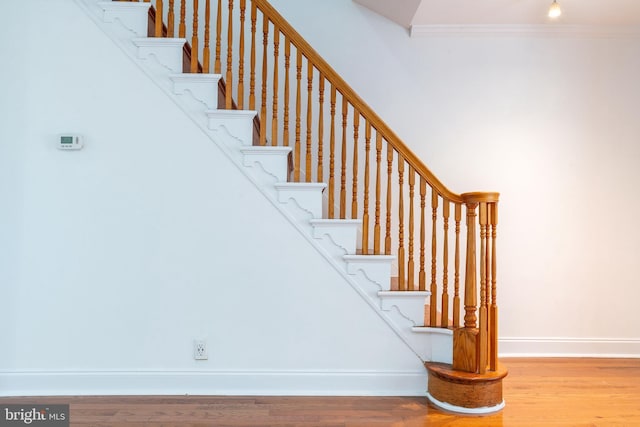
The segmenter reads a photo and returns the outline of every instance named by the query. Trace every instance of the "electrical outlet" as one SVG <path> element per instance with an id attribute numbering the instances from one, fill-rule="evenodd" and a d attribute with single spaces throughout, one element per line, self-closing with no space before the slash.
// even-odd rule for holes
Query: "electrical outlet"
<path id="1" fill-rule="evenodd" d="M 206 341 L 202 340 L 195 340 L 194 343 L 194 359 L 197 360 L 206 360 L 208 359 L 208 355 L 207 350 Z"/>

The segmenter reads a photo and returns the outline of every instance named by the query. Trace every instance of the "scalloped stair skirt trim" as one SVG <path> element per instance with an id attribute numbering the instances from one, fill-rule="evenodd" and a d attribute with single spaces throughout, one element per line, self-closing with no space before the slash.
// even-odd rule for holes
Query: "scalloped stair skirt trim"
<path id="1" fill-rule="evenodd" d="M 257 111 L 211 109 L 216 105 L 217 85 L 218 75 L 193 75 L 181 73 L 183 39 L 156 39 L 138 37 L 138 24 L 131 23 L 130 2 L 97 2 L 93 0 L 75 0 L 79 5 L 130 59 L 207 135 L 289 221 L 344 278 L 373 310 L 379 315 L 421 361 L 450 362 L 450 356 L 444 356 L 445 352 L 432 348 L 434 344 L 441 347 L 443 340 L 451 340 L 450 335 L 434 333 L 429 328 L 418 333 L 412 329 L 424 325 L 424 318 L 415 307 L 423 304 L 429 293 L 422 292 L 408 293 L 402 298 L 392 297 L 378 292 L 390 290 L 392 256 L 356 256 L 356 238 L 360 220 L 322 220 L 326 207 L 326 200 L 323 196 L 326 183 L 294 183 L 286 181 L 288 147 L 253 147 L 253 120 Z M 109 21 L 103 19 L 108 8 Z M 127 18 L 119 18 L 119 9 Z M 444 348 L 449 349 L 452 345 L 445 343 Z M 216 90 L 211 91 L 210 83 Z M 432 334 L 437 336 L 432 342 Z M 128 28 L 130 24 L 137 29 Z"/>

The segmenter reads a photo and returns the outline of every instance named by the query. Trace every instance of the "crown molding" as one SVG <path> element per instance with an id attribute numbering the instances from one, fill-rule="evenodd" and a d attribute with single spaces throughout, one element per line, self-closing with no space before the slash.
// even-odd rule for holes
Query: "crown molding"
<path id="1" fill-rule="evenodd" d="M 543 24 L 515 25 L 454 25 L 448 24 L 446 25 L 412 25 L 410 29 L 410 36 L 414 38 L 435 37 L 553 37 L 602 38 L 640 38 L 640 25 L 634 26 L 612 26 L 590 25 L 565 25 Z"/>

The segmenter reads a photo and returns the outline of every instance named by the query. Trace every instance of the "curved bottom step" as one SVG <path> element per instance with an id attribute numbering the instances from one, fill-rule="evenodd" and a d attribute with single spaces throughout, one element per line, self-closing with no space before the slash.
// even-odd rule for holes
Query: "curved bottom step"
<path id="1" fill-rule="evenodd" d="M 425 366 L 428 372 L 428 390 L 427 397 L 435 405 L 445 410 L 453 412 L 480 415 L 493 413 L 501 410 L 505 406 L 502 393 L 502 381 L 508 372 L 504 367 L 498 365 L 498 370 L 482 374 L 470 373 L 453 370 L 451 365 L 433 362 L 425 362 Z"/>

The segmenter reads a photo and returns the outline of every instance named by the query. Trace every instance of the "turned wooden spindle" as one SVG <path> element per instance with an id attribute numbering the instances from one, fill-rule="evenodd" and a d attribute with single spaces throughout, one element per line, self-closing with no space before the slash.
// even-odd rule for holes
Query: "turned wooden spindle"
<path id="1" fill-rule="evenodd" d="M 205 0 L 205 17 L 204 40 L 203 54 L 202 73 L 209 73 L 210 67 L 210 0 Z M 228 90 L 225 92 L 230 93 L 231 89 L 230 85 L 227 81 L 227 86 Z"/>
<path id="2" fill-rule="evenodd" d="M 415 169 L 410 165 L 409 170 L 409 225 L 408 252 L 407 275 L 407 290 L 411 291 L 415 290 L 414 275 L 415 271 L 414 258 L 414 205 L 415 183 Z"/>
<path id="3" fill-rule="evenodd" d="M 378 256 L 381 252 L 380 247 L 380 222 L 381 200 L 381 162 L 382 140 L 382 134 L 376 130 L 376 179 L 375 202 L 374 234 L 374 254 Z"/>
<path id="4" fill-rule="evenodd" d="M 290 114 L 289 116 L 290 102 L 290 67 L 291 45 L 290 39 L 287 37 L 285 37 L 285 53 L 284 55 L 285 59 L 284 68 L 285 72 L 284 93 L 284 112 L 283 139 L 283 146 L 289 146 L 290 131 L 289 128 Z"/>
<path id="5" fill-rule="evenodd" d="M 168 3 L 167 26 L 167 37 L 169 38 L 173 38 L 175 34 L 174 28 L 175 24 L 175 17 L 174 6 L 175 0 L 169 0 Z"/>
<path id="6" fill-rule="evenodd" d="M 398 261 L 398 290 L 402 291 L 406 291 L 405 260 L 404 235 L 404 163 L 405 161 L 401 153 L 398 153 L 398 222 L 398 255 L 397 253 Z"/>
<path id="7" fill-rule="evenodd" d="M 228 5 L 228 18 L 227 41 L 227 55 L 226 78 L 226 85 L 227 89 L 225 92 L 225 109 L 233 109 L 233 101 L 232 97 L 233 89 L 233 22 L 233 10 L 234 4 L 233 0 L 229 0 Z"/>
<path id="8" fill-rule="evenodd" d="M 454 207 L 455 233 L 455 243 L 454 266 L 454 286 L 453 309 L 453 327 L 457 329 L 460 325 L 460 295 L 459 291 L 460 287 L 460 234 L 461 212 L 461 203 L 456 203 Z"/>
<path id="9" fill-rule="evenodd" d="M 441 326 L 446 329 L 449 325 L 449 303 L 448 280 L 449 247 L 449 230 L 450 202 L 448 199 L 443 199 L 443 226 L 444 230 L 443 245 L 443 272 L 442 281 L 443 287 L 441 305 Z"/>
<path id="10" fill-rule="evenodd" d="M 426 280 L 425 263 L 426 255 L 425 251 L 426 237 L 425 210 L 426 206 L 426 192 L 427 184 L 425 179 L 421 176 L 420 183 L 420 249 L 419 272 L 419 291 L 426 291 Z M 432 326 L 430 322 L 430 315 L 429 317 L 427 325 Z"/>
<path id="11" fill-rule="evenodd" d="M 163 37 L 163 0 L 156 0 L 156 15 L 154 31 L 154 36 L 157 37 Z"/>
<path id="12" fill-rule="evenodd" d="M 479 319 L 479 338 L 478 373 L 483 374 L 486 372 L 488 351 L 487 344 L 488 339 L 487 332 L 488 325 L 487 318 L 488 313 L 487 306 L 486 294 L 487 288 L 487 270 L 486 266 L 487 260 L 487 237 L 488 215 L 487 202 L 481 202 L 479 205 L 480 243 L 480 296 Z"/>
<path id="13" fill-rule="evenodd" d="M 217 75 L 221 73 L 221 47 L 222 25 L 222 0 L 218 0 L 216 16 L 216 39 L 215 50 L 214 71 Z M 227 93 L 230 88 L 227 84 Z"/>
<path id="14" fill-rule="evenodd" d="M 300 50 L 296 48 L 296 100 L 295 123 L 295 134 L 294 157 L 294 182 L 300 182 L 301 168 L 301 93 L 302 65 L 302 54 Z"/>
<path id="15" fill-rule="evenodd" d="M 358 189 L 358 150 L 359 128 L 360 113 L 354 108 L 353 128 L 354 128 L 353 150 L 352 169 L 352 193 L 351 214 L 351 218 L 356 219 L 358 215 L 357 209 Z"/>
<path id="16" fill-rule="evenodd" d="M 364 194 L 363 207 L 362 230 L 362 255 L 369 255 L 369 196 L 370 174 L 370 160 L 371 138 L 371 125 L 369 121 L 366 121 L 365 128 L 365 160 L 364 183 L 364 188 L 363 190 Z"/>
<path id="17" fill-rule="evenodd" d="M 178 37 L 181 38 L 185 38 L 186 36 L 186 0 L 181 0 L 180 3 L 180 13 L 179 22 Z"/>
<path id="18" fill-rule="evenodd" d="M 255 85 L 256 63 L 256 35 L 257 13 L 256 6 L 255 2 L 251 2 L 251 36 L 250 69 L 250 82 L 249 105 L 249 110 L 255 110 Z M 217 74 L 220 71 L 216 71 Z"/>
<path id="19" fill-rule="evenodd" d="M 198 40 L 198 0 L 193 0 L 193 20 L 192 35 L 191 50 L 190 73 L 198 73 L 198 51 L 199 47 Z"/>
<path id="20" fill-rule="evenodd" d="M 240 29 L 239 38 L 238 73 L 237 106 L 240 111 L 244 108 L 244 67 L 245 45 L 245 26 L 246 0 L 240 0 Z"/>
<path id="21" fill-rule="evenodd" d="M 312 182 L 313 178 L 312 165 L 312 120 L 313 116 L 312 111 L 313 99 L 312 95 L 313 85 L 313 64 L 307 59 L 307 106 L 306 129 L 305 176 L 305 182 Z"/>
<path id="22" fill-rule="evenodd" d="M 262 86 L 261 84 L 262 91 L 260 115 L 260 137 L 259 142 L 261 146 L 266 146 L 267 106 L 267 88 L 268 66 L 268 49 L 269 27 L 269 20 L 266 14 L 263 17 L 263 24 L 262 28 L 263 36 L 262 72 Z"/>
<path id="23" fill-rule="evenodd" d="M 393 147 L 387 141 L 387 184 L 386 213 L 385 236 L 385 255 L 390 255 L 392 250 L 391 246 L 392 242 L 391 237 L 391 222 L 392 200 L 392 183 L 393 161 Z"/>
<path id="24" fill-rule="evenodd" d="M 279 49 L 280 31 L 278 25 L 274 23 L 274 39 L 273 52 L 274 56 L 273 73 L 273 90 L 271 132 L 271 146 L 278 146 L 278 96 L 279 90 L 278 71 Z"/>
<path id="25" fill-rule="evenodd" d="M 328 192 L 329 190 L 328 205 L 328 215 L 330 219 L 335 218 L 335 201 L 334 197 L 335 193 L 335 129 L 336 103 L 336 88 L 333 84 L 331 87 L 330 104 L 330 152 L 329 175 Z"/>
<path id="26" fill-rule="evenodd" d="M 324 140 L 323 142 L 324 134 L 324 101 L 325 81 L 323 73 L 319 72 L 319 77 L 318 102 L 319 106 L 318 121 L 318 148 L 317 171 L 317 182 L 324 182 L 324 172 L 323 168 L 324 160 Z"/>
<path id="27" fill-rule="evenodd" d="M 495 371 L 498 369 L 498 315 L 496 277 L 497 272 L 496 251 L 497 226 L 498 222 L 498 206 L 497 202 L 490 205 L 492 206 L 490 218 L 491 230 L 491 236 L 492 242 L 491 246 L 492 250 L 491 263 L 491 296 L 490 319 L 489 332 L 490 330 L 490 370 Z"/>
<path id="28" fill-rule="evenodd" d="M 347 123 L 348 105 L 346 97 L 342 94 L 342 134 L 341 157 L 341 175 L 340 198 L 340 219 L 346 219 L 346 173 L 347 151 Z"/>
<path id="29" fill-rule="evenodd" d="M 432 226 L 431 263 L 430 306 L 430 324 L 434 327 L 437 323 L 437 296 L 438 296 L 436 276 L 437 262 L 437 220 L 438 198 L 438 192 L 432 187 L 432 198 L 431 202 L 432 212 Z"/>

